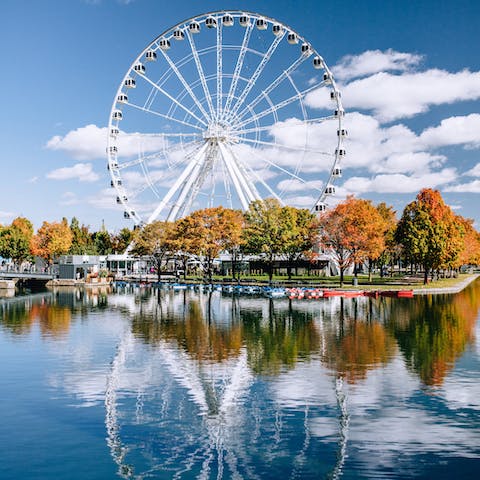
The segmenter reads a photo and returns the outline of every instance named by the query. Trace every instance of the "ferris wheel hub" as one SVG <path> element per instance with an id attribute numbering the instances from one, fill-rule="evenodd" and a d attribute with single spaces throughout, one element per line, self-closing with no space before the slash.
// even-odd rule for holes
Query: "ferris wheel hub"
<path id="1" fill-rule="evenodd" d="M 212 122 L 204 132 L 202 137 L 206 140 L 218 142 L 224 142 L 231 138 L 232 134 L 230 125 L 218 122 Z"/>

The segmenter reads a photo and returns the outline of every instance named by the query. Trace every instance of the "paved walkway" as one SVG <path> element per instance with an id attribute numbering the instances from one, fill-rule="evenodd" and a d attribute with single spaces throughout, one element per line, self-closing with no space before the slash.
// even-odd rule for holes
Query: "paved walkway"
<path id="1" fill-rule="evenodd" d="M 450 287 L 436 288 L 432 288 L 414 289 L 414 295 L 439 294 L 453 294 L 457 293 L 461 291 L 480 276 L 480 274 L 473 274 L 471 275 L 455 285 Z"/>

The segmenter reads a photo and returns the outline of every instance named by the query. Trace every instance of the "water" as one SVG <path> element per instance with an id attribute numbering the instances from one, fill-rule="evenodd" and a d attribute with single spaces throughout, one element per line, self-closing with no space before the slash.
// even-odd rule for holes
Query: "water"
<path id="1" fill-rule="evenodd" d="M 238 297 L 189 291 L 177 292 L 141 288 L 96 291 L 62 290 L 0 300 L 0 479 L 105 479 L 130 478 L 267 479 L 478 478 L 480 471 L 480 280 L 459 294 L 419 297 L 412 299 L 329 298 L 316 301 Z"/>

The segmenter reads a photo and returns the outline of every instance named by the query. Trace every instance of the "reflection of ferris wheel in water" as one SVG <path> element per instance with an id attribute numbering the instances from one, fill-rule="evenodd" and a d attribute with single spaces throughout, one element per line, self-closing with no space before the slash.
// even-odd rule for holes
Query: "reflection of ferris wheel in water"
<path id="1" fill-rule="evenodd" d="M 333 179 L 341 175 L 340 162 L 345 153 L 342 140 L 346 134 L 342 124 L 344 114 L 338 89 L 324 60 L 307 41 L 286 25 L 255 13 L 233 12 L 214 12 L 189 19 L 167 30 L 153 41 L 134 61 L 121 83 L 113 104 L 109 123 L 108 160 L 112 186 L 117 191 L 117 202 L 123 206 L 126 218 L 132 218 L 138 225 L 159 219 L 174 220 L 195 209 L 218 205 L 246 209 L 251 201 L 272 196 L 283 203 L 324 211 L 327 197 L 335 193 Z"/>

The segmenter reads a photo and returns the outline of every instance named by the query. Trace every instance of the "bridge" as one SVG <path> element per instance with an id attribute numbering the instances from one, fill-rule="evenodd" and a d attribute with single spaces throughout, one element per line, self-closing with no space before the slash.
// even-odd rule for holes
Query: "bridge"
<path id="1" fill-rule="evenodd" d="M 10 290 L 14 289 L 17 284 L 17 286 L 40 287 L 44 287 L 47 282 L 55 278 L 55 275 L 50 272 L 44 272 L 26 271 L 22 272 L 16 271 L 0 270 L 0 290 L 10 289 Z"/>
<path id="2" fill-rule="evenodd" d="M 48 281 L 54 279 L 55 275 L 51 273 L 37 272 L 24 272 L 12 271 L 0 270 L 0 279 L 7 280 L 14 280 L 18 279 L 29 280 L 43 280 Z"/>

